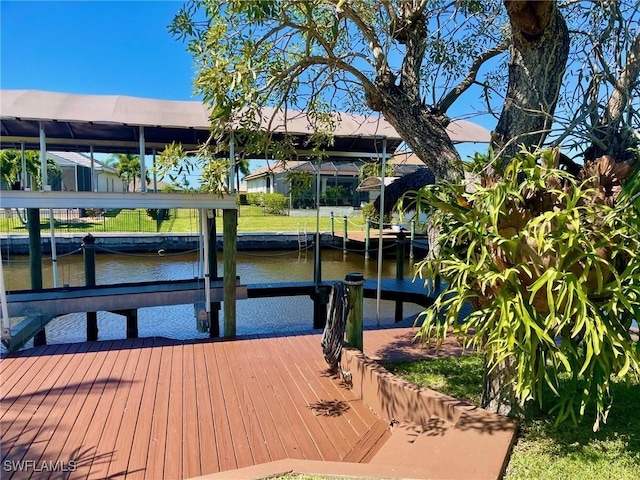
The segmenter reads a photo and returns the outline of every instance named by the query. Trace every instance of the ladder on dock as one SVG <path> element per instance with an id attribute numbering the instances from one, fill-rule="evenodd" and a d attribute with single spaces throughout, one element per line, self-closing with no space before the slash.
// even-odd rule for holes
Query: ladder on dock
<path id="1" fill-rule="evenodd" d="M 301 229 L 300 225 L 298 225 L 298 242 L 299 252 L 306 251 L 308 248 L 308 237 L 307 226 L 305 223 L 304 229 L 304 233 Z"/>

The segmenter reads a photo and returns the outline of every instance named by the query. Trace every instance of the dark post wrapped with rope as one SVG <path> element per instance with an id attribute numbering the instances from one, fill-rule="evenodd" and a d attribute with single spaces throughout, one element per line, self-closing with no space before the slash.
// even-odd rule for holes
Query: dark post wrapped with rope
<path id="1" fill-rule="evenodd" d="M 346 285 L 342 282 L 334 282 L 331 291 L 327 311 L 327 320 L 321 341 L 324 357 L 331 369 L 334 373 L 338 371 L 339 367 L 346 324 L 349 309 L 347 291 Z"/>

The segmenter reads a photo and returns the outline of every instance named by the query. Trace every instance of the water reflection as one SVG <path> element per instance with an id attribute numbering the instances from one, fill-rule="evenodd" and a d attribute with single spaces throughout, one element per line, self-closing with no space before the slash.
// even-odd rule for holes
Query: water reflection
<path id="1" fill-rule="evenodd" d="M 159 280 L 174 280 L 196 278 L 199 273 L 198 254 L 188 254 L 159 256 L 150 254 L 123 255 L 98 254 L 96 262 L 96 279 L 98 284 Z M 313 304 L 309 297 L 282 297 L 278 298 L 240 300 L 237 305 L 237 334 L 243 334 L 297 331 L 312 328 Z M 237 272 L 242 283 L 253 283 L 287 281 L 313 281 L 313 254 L 277 251 L 238 252 Z M 179 339 L 206 337 L 208 334 L 197 333 L 193 305 L 144 308 L 139 310 L 139 333 L 141 337 L 161 336 Z M 338 250 L 324 250 L 322 260 L 322 280 L 342 280 L 347 272 L 363 272 L 366 278 L 375 278 L 377 274 L 376 260 L 365 261 L 361 255 L 349 254 L 345 256 Z M 70 314 L 55 319 L 47 327 L 47 343 L 77 342 L 86 340 L 85 314 Z M 7 290 L 30 289 L 28 257 L 13 257 L 5 258 L 5 280 Z M 84 268 L 82 254 L 59 258 L 59 285 L 80 286 L 84 284 Z M 124 317 L 106 312 L 98 312 L 99 336 L 100 340 L 124 338 L 126 334 Z M 393 323 L 394 302 L 381 301 L 380 324 Z M 375 300 L 365 299 L 365 325 L 377 324 Z M 51 262 L 43 263 L 44 288 L 53 287 Z M 383 262 L 383 277 L 395 277 L 395 260 L 391 259 Z M 405 317 L 421 312 L 421 307 L 407 303 Z M 407 275 L 411 274 L 411 266 L 407 264 L 404 269 Z M 220 257 L 218 274 L 222 276 L 222 261 Z"/>

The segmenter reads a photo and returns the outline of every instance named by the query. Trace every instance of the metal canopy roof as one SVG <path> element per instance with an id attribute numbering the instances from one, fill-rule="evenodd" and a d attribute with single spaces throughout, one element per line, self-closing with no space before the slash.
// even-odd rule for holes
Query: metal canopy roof
<path id="1" fill-rule="evenodd" d="M 193 149 L 207 140 L 209 133 L 209 108 L 198 101 L 168 101 L 121 96 L 81 95 L 29 90 L 1 90 L 0 95 L 0 148 L 19 148 L 23 142 L 26 149 L 39 149 L 39 122 L 43 123 L 48 148 L 69 151 L 87 151 L 91 145 L 98 152 L 140 153 L 139 127 L 144 127 L 145 147 L 149 154 L 153 149 L 160 150 L 172 142 L 181 142 L 186 149 Z M 336 115 L 339 122 L 334 135 L 334 143 L 326 148 L 328 154 L 338 155 L 345 152 L 357 152 L 374 156 L 382 152 L 382 137 L 387 138 L 387 152 L 394 152 L 402 141 L 398 133 L 382 117 L 366 117 L 341 113 Z M 313 127 L 304 113 L 290 111 L 285 114 L 266 107 L 260 120 L 261 128 L 270 129 L 277 137 L 289 133 L 300 137 L 300 148 L 304 149 L 304 139 L 313 133 Z M 489 142 L 489 131 L 468 121 L 456 120 L 446 128 L 453 142 Z"/>

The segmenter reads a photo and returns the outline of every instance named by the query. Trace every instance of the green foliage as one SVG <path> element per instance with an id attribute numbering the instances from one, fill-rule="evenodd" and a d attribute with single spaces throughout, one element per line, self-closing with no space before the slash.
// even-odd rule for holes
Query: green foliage
<path id="1" fill-rule="evenodd" d="M 359 174 L 359 178 L 361 181 L 369 177 L 382 177 L 382 162 L 366 162 L 360 167 Z M 393 177 L 395 174 L 395 169 L 394 165 L 390 163 L 385 163 L 385 177 Z"/>
<path id="2" fill-rule="evenodd" d="M 247 201 L 249 205 L 258 206 L 263 206 L 264 202 L 263 198 L 264 194 L 260 192 L 251 192 L 246 194 Z"/>
<path id="3" fill-rule="evenodd" d="M 346 198 L 347 192 L 344 187 L 339 185 L 334 187 L 332 186 L 327 186 L 325 191 L 323 197 L 328 200 L 338 200 Z"/>
<path id="4" fill-rule="evenodd" d="M 310 172 L 295 170 L 289 170 L 286 175 L 285 181 L 290 187 L 289 193 L 291 196 L 293 205 L 297 207 L 303 201 L 309 199 L 313 196 L 312 188 L 314 179 L 312 174 Z"/>
<path id="5" fill-rule="evenodd" d="M 0 153 L 0 177 L 9 187 L 20 180 L 22 169 L 22 153 L 17 150 L 2 150 Z M 33 178 L 34 184 L 32 188 L 41 189 L 41 169 L 40 154 L 38 151 L 28 150 L 25 153 L 25 161 L 27 174 Z M 55 160 L 47 157 L 47 175 L 49 180 L 55 175 L 61 175 L 61 169 Z"/>
<path id="6" fill-rule="evenodd" d="M 200 179 L 201 189 L 204 192 L 216 194 L 221 196 L 226 193 L 229 193 L 229 189 L 227 183 L 229 176 L 230 169 L 228 160 L 224 159 L 212 159 L 203 165 Z"/>
<path id="7" fill-rule="evenodd" d="M 524 152 L 509 163 L 501 177 L 485 175 L 474 190 L 461 183 L 446 183 L 424 189 L 409 200 L 434 208 L 435 225 L 443 232 L 439 240 L 440 258 L 426 260 L 418 265 L 418 273 L 432 285 L 442 278 L 446 283 L 431 309 L 426 311 L 420 334 L 425 341 L 441 341 L 450 330 L 459 336 L 466 347 L 484 352 L 490 371 L 509 359 L 518 367 L 505 388 L 511 388 L 522 407 L 530 401 L 543 402 L 543 386 L 548 385 L 556 400 L 554 411 L 558 422 L 583 416 L 590 400 L 596 405 L 595 431 L 606 420 L 611 403 L 610 384 L 612 377 L 637 378 L 640 371 L 640 349 L 629 333 L 632 321 L 640 316 L 640 211 L 631 203 L 639 191 L 636 177 L 634 190 L 614 201 L 626 166 L 619 164 L 595 163 L 585 167 L 582 183 L 557 168 L 558 152 L 554 150 L 534 153 Z M 473 304 L 474 310 L 462 324 L 457 320 L 466 302 Z M 559 377 L 565 373 L 570 378 L 571 388 L 559 391 Z"/>
<path id="8" fill-rule="evenodd" d="M 267 214 L 281 215 L 285 213 L 287 208 L 287 198 L 282 194 L 273 193 L 275 194 L 265 194 L 263 195 L 265 210 Z"/>
<path id="9" fill-rule="evenodd" d="M 362 215 L 365 220 L 367 219 L 378 222 L 379 218 L 379 214 L 373 202 L 369 202 L 362 207 Z"/>

